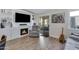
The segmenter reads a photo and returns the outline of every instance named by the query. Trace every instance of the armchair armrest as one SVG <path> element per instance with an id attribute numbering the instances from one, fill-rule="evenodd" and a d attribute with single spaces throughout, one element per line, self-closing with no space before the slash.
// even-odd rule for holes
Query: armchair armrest
<path id="1" fill-rule="evenodd" d="M 0 43 L 0 50 L 4 50 L 6 42 L 6 38 L 8 38 L 4 35 L 2 35 Z"/>

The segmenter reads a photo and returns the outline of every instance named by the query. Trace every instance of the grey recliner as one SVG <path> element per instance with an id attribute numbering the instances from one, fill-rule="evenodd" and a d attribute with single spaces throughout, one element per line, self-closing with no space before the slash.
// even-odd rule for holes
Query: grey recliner
<path id="1" fill-rule="evenodd" d="M 35 25 L 37 24 L 35 22 L 32 27 L 32 30 L 29 30 L 29 37 L 39 37 L 39 26 Z"/>

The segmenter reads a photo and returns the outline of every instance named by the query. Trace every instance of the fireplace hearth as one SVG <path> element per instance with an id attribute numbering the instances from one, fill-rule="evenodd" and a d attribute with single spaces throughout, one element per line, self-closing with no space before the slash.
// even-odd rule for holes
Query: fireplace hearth
<path id="1" fill-rule="evenodd" d="M 20 35 L 23 35 L 28 34 L 28 28 L 22 28 L 24 29 L 20 29 Z"/>

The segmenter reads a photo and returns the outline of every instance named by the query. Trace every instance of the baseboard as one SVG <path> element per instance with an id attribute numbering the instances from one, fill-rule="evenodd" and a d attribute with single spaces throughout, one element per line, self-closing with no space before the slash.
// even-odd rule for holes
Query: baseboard
<path id="1" fill-rule="evenodd" d="M 55 39 L 59 39 L 59 37 L 58 36 L 50 35 L 52 36 L 48 36 Z"/>

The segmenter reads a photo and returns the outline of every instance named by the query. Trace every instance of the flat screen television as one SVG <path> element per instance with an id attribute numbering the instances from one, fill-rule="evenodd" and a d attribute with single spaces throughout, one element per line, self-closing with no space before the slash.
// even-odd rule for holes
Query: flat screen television
<path id="1" fill-rule="evenodd" d="M 26 22 L 30 22 L 30 15 L 19 13 L 15 13 L 15 22 L 20 22 L 18 23 L 24 22 L 22 23 Z"/>

